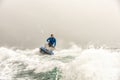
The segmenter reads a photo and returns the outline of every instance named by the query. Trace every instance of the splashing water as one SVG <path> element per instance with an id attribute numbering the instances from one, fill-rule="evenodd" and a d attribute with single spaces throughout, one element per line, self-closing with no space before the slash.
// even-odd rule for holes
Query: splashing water
<path id="1" fill-rule="evenodd" d="M 119 80 L 120 76 L 120 58 L 119 60 L 120 55 L 118 51 L 113 51 L 101 48 L 99 49 L 92 48 L 83 50 L 80 48 L 75 46 L 73 47 L 65 50 L 55 51 L 55 55 L 52 56 L 48 55 L 44 55 L 39 53 L 39 49 L 29 50 L 15 50 L 2 47 L 0 49 L 0 80 Z"/>

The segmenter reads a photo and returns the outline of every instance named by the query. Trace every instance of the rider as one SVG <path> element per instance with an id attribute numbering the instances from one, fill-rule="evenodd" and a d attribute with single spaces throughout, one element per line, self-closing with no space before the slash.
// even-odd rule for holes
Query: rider
<path id="1" fill-rule="evenodd" d="M 51 47 L 55 48 L 56 44 L 56 40 L 53 34 L 51 34 L 51 35 L 47 40 L 49 48 L 50 47 Z"/>

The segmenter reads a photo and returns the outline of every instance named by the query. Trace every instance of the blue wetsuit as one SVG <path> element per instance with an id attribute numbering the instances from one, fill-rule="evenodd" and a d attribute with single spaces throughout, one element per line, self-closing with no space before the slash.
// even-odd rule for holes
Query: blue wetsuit
<path id="1" fill-rule="evenodd" d="M 56 39 L 53 37 L 49 37 L 47 40 L 49 47 L 55 47 L 56 45 Z"/>

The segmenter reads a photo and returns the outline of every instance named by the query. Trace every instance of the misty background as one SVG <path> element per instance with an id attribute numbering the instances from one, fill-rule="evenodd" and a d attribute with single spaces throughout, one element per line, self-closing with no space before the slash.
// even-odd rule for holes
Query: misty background
<path id="1" fill-rule="evenodd" d="M 66 47 L 70 46 L 71 43 L 74 43 L 80 46 L 85 46 L 89 44 L 100 45 L 107 45 L 114 48 L 120 48 L 120 11 L 119 0 L 0 0 L 0 46 L 8 46 L 26 48 L 34 48 L 39 47 L 45 43 L 47 37 L 48 38 L 49 37 L 51 33 L 53 33 L 57 39 L 57 47 Z"/>

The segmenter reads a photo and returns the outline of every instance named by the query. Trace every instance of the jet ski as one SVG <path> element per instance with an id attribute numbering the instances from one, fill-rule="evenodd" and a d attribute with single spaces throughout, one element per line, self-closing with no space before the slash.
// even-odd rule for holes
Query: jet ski
<path id="1" fill-rule="evenodd" d="M 44 46 L 40 47 L 40 53 L 52 55 L 54 55 L 53 50 L 54 52 L 54 48 L 52 47 L 48 47 L 47 43 L 44 47 L 42 47 Z"/>

